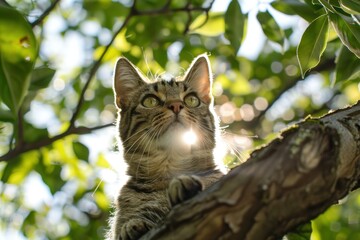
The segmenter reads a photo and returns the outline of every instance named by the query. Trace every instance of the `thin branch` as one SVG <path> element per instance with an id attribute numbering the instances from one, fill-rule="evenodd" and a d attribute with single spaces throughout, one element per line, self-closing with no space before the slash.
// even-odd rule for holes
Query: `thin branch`
<path id="1" fill-rule="evenodd" d="M 0 0 L 0 5 L 2 5 L 10 7 L 12 6 L 10 4 L 5 1 L 7 0 Z"/>
<path id="2" fill-rule="evenodd" d="M 260 112 L 260 114 L 247 124 L 245 122 L 245 125 L 249 126 L 251 128 L 258 125 L 261 120 L 265 115 L 270 108 L 280 99 L 280 97 L 290 89 L 294 87 L 298 82 L 300 78 L 301 77 L 297 76 L 296 77 L 286 80 L 287 84 L 283 87 L 274 99 L 268 104 L 267 108 Z M 316 72 L 321 72 L 326 70 L 333 69 L 335 66 L 335 59 L 331 58 L 327 60 L 323 62 L 322 62 L 311 71 L 310 74 L 312 74 Z M 241 124 L 244 124 L 243 121 Z"/>
<path id="3" fill-rule="evenodd" d="M 190 26 L 193 20 L 191 12 L 187 12 L 188 16 L 188 19 L 185 25 L 185 27 L 183 33 L 184 35 L 187 34 L 190 28 Z"/>
<path id="4" fill-rule="evenodd" d="M 168 8 L 168 2 L 166 3 L 164 7 L 160 8 L 159 9 L 138 11 L 137 9 L 134 9 L 134 13 L 133 11 L 134 16 L 142 16 L 144 15 L 149 16 L 153 15 L 170 14 L 181 12 L 192 12 L 197 11 L 202 12 L 206 12 L 210 11 L 215 0 L 212 0 L 209 5 L 210 6 L 205 7 L 193 6 L 190 4 L 189 3 L 184 6 L 185 7 L 173 8 Z"/>
<path id="5" fill-rule="evenodd" d="M 18 156 L 23 153 L 43 147 L 47 146 L 55 142 L 56 141 L 61 139 L 70 135 L 77 134 L 79 135 L 86 134 L 90 133 L 94 131 L 109 127 L 114 126 L 113 122 L 108 124 L 106 124 L 90 128 L 86 127 L 76 127 L 69 129 L 66 131 L 62 133 L 49 138 L 46 138 L 36 142 L 30 143 L 24 143 L 21 145 L 16 145 L 16 147 L 4 155 L 0 157 L 0 162 L 3 161 L 8 161 Z"/>
<path id="6" fill-rule="evenodd" d="M 100 66 L 103 59 L 112 44 L 117 36 L 125 27 L 133 15 L 131 10 L 129 15 L 126 17 L 124 21 L 120 27 L 114 34 L 112 38 L 108 44 L 106 46 L 98 60 L 94 63 L 89 73 L 88 77 L 84 86 L 80 94 L 79 100 L 71 119 L 69 128 L 75 126 L 75 122 L 80 112 L 82 106 L 84 102 L 84 96 L 95 74 Z M 135 4 L 135 0 L 133 5 L 132 9 L 134 9 Z"/>
<path id="7" fill-rule="evenodd" d="M 205 18 L 205 20 L 198 26 L 191 30 L 193 31 L 202 27 L 206 24 L 209 19 L 209 12 L 213 5 L 215 1 L 216 0 L 212 0 L 209 5 L 210 6 L 206 7 L 204 11 L 206 15 Z M 191 11 L 189 11 L 188 14 L 188 20 L 186 24 L 185 31 L 184 29 L 184 34 L 187 34 L 190 29 L 190 25 L 191 25 L 193 19 L 192 18 Z"/>
<path id="8" fill-rule="evenodd" d="M 54 0 L 50 6 L 44 11 L 40 17 L 33 22 L 31 24 L 32 27 L 34 27 L 42 22 L 56 6 L 60 1 L 61 0 Z"/>
<path id="9" fill-rule="evenodd" d="M 24 142 L 24 131 L 23 118 L 22 107 L 21 105 L 18 111 L 17 126 L 17 138 L 16 145 L 22 145 Z"/>

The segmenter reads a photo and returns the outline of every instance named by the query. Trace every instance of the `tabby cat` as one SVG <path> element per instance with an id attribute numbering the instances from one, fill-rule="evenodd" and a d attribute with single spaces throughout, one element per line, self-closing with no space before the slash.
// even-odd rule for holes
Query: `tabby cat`
<path id="1" fill-rule="evenodd" d="M 116 200 L 116 210 L 111 221 L 112 228 L 108 238 L 119 240 L 137 239 L 151 229 L 160 224 L 173 206 L 190 198 L 216 181 L 223 175 L 216 166 L 213 153 L 217 130 L 217 121 L 213 112 L 213 99 L 211 93 L 212 76 L 207 55 L 202 55 L 197 57 L 186 72 L 184 77 L 173 78 L 169 80 L 159 79 L 150 81 L 134 66 L 125 58 L 120 58 L 115 66 L 114 83 L 115 100 L 119 111 L 118 127 L 120 132 L 120 144 L 124 151 L 124 158 L 128 166 L 129 179 L 122 189 Z M 190 144 L 192 139 L 185 140 L 183 136 L 190 132 L 198 138 L 194 144 Z"/>

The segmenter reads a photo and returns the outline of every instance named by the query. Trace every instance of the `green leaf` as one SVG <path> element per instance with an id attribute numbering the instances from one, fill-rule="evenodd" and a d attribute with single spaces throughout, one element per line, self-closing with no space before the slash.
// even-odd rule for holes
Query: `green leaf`
<path id="1" fill-rule="evenodd" d="M 262 29 L 264 33 L 268 38 L 270 40 L 280 44 L 282 47 L 284 43 L 284 38 L 285 36 L 283 31 L 279 26 L 272 16 L 268 11 L 264 11 L 266 12 L 258 12 L 257 17 L 258 20 L 261 25 Z"/>
<path id="2" fill-rule="evenodd" d="M 311 7 L 307 4 L 304 3 L 297 0 L 279 0 L 271 2 L 271 6 L 278 11 L 288 15 L 297 15 L 303 18 L 307 21 L 310 22 L 314 20 L 315 18 L 319 16 L 312 7 Z"/>
<path id="3" fill-rule="evenodd" d="M 319 0 L 317 1 L 321 3 L 320 4 L 324 6 L 327 10 L 334 13 L 335 11 L 336 13 L 336 11 L 332 5 L 330 4 L 328 0 Z"/>
<path id="4" fill-rule="evenodd" d="M 360 14 L 360 4 L 359 0 L 340 0 L 340 5 L 342 9 L 346 12 L 350 14 L 355 14 L 353 15 Z"/>
<path id="5" fill-rule="evenodd" d="M 111 166 L 103 154 L 99 154 L 98 158 L 96 162 L 96 166 L 104 168 L 111 168 Z"/>
<path id="6" fill-rule="evenodd" d="M 360 58 L 360 28 L 359 24 L 355 22 L 352 18 L 342 15 L 339 14 L 329 13 L 329 17 L 334 28 L 342 42 L 345 46 L 358 57 Z"/>
<path id="7" fill-rule="evenodd" d="M 140 10 L 157 9 L 163 7 L 167 4 L 167 0 L 144 0 L 142 1 L 138 1 L 136 4 L 137 9 Z"/>
<path id="8" fill-rule="evenodd" d="M 21 110 L 23 115 L 25 115 L 30 109 L 32 101 L 33 101 L 37 94 L 35 91 L 29 91 L 25 98 L 24 99 Z"/>
<path id="9" fill-rule="evenodd" d="M 22 112 L 23 114 L 27 113 L 30 109 L 31 104 L 33 100 L 36 96 L 38 90 L 48 87 L 48 86 L 54 75 L 56 71 L 52 69 L 46 67 L 42 67 L 40 68 L 36 68 L 32 73 L 31 83 L 27 94 L 24 99 L 22 106 Z"/>
<path id="10" fill-rule="evenodd" d="M 87 161 L 88 161 L 89 155 L 89 151 L 88 147 L 81 143 L 81 142 L 76 141 L 74 142 L 73 143 L 73 150 L 77 158 Z"/>
<path id="11" fill-rule="evenodd" d="M 15 119 L 12 113 L 10 112 L 12 111 L 0 109 L 0 121 L 5 122 L 14 122 Z"/>
<path id="12" fill-rule="evenodd" d="M 25 141 L 31 143 L 31 142 L 35 142 L 39 140 L 43 140 L 48 138 L 49 134 L 48 135 L 48 130 L 45 128 L 37 128 L 30 124 L 26 122 L 24 124 L 24 137 Z"/>
<path id="13" fill-rule="evenodd" d="M 287 234 L 286 237 L 289 240 L 309 240 L 311 236 L 312 231 L 312 227 L 311 222 L 306 223 L 296 228 L 294 231 Z"/>
<path id="14" fill-rule="evenodd" d="M 25 96 L 29 86 L 31 74 L 37 55 L 37 45 L 35 37 L 31 27 L 27 21 L 19 12 L 14 9 L 0 6 L 0 95 L 3 101 L 11 110 L 15 116 Z"/>
<path id="15" fill-rule="evenodd" d="M 153 49 L 153 53 L 155 61 L 161 65 L 161 66 L 165 68 L 165 67 L 168 62 L 167 49 L 161 48 L 155 48 L 157 49 Z"/>
<path id="16" fill-rule="evenodd" d="M 322 15 L 309 24 L 309 25 L 302 36 L 299 44 L 297 48 L 297 56 L 302 76 L 303 78 L 307 71 L 314 67 L 318 64 L 323 53 L 326 47 L 327 42 L 328 34 L 329 23 L 327 15 Z"/>
<path id="17" fill-rule="evenodd" d="M 360 59 L 355 56 L 351 51 L 349 51 L 347 47 L 343 46 L 341 49 L 336 61 L 335 78 L 336 82 L 348 80 L 360 80 Z"/>
<path id="18" fill-rule="evenodd" d="M 1 177 L 1 181 L 4 182 L 11 184 L 18 184 L 22 183 L 25 178 L 26 178 L 36 165 L 38 163 L 39 157 L 39 152 L 37 151 L 32 151 L 25 154 L 23 154 L 19 157 L 12 159 L 8 162 L 3 171 L 3 175 Z"/>
<path id="19" fill-rule="evenodd" d="M 1 178 L 1 182 L 7 183 L 14 169 L 18 168 L 21 164 L 21 160 L 20 157 L 16 157 L 7 162 L 5 167 L 1 173 L 2 173 Z"/>
<path id="20" fill-rule="evenodd" d="M 42 155 L 40 163 L 36 165 L 35 169 L 40 175 L 43 181 L 49 188 L 51 193 L 54 194 L 60 190 L 65 184 L 66 183 L 61 177 L 62 166 L 57 164 L 45 164 Z M 43 154 L 49 154 L 47 153 L 43 152 Z"/>
<path id="21" fill-rule="evenodd" d="M 34 91 L 48 87 L 48 86 L 54 75 L 56 71 L 53 69 L 52 69 L 45 67 L 40 67 L 42 68 L 37 68 L 33 71 L 30 85 L 29 90 Z"/>
<path id="22" fill-rule="evenodd" d="M 124 17 L 128 15 L 129 9 L 120 2 L 118 0 L 117 2 L 111 1 L 91 1 L 87 0 L 82 2 L 82 5 L 87 14 L 89 18 L 88 19 L 96 20 L 100 23 L 102 27 L 105 27 L 111 29 L 114 25 L 116 20 L 120 17 Z"/>
<path id="23" fill-rule="evenodd" d="M 225 37 L 229 40 L 232 47 L 234 50 L 235 54 L 235 56 L 238 51 L 245 35 L 245 28 L 247 16 L 242 13 L 240 6 L 237 0 L 232 0 L 229 5 L 226 12 L 225 17 Z"/>
<path id="24" fill-rule="evenodd" d="M 217 36 L 223 34 L 225 29 L 224 14 L 225 13 L 216 13 L 210 12 L 209 15 L 208 20 L 205 14 L 200 15 L 194 20 L 190 26 L 190 33 L 197 33 L 206 36 Z"/>
<path id="25" fill-rule="evenodd" d="M 110 205 L 109 198 L 102 192 L 100 191 L 98 191 L 93 194 L 95 195 L 93 195 L 96 202 L 98 206 L 102 209 L 106 210 L 108 209 Z"/>
<path id="26" fill-rule="evenodd" d="M 340 5 L 339 0 L 327 0 L 332 6 L 336 8 L 340 8 Z"/>

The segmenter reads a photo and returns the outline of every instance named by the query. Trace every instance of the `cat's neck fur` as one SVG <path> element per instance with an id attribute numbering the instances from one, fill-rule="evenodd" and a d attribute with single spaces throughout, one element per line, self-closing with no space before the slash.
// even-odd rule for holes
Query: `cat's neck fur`
<path id="1" fill-rule="evenodd" d="M 191 146 L 187 146 L 187 149 L 183 148 L 182 150 L 174 148 L 159 148 L 150 152 L 138 153 L 125 153 L 124 157 L 129 165 L 127 173 L 134 181 L 138 181 L 150 183 L 156 181 L 163 181 L 166 185 L 170 179 L 182 174 L 188 174 L 196 172 L 197 174 L 201 174 L 216 168 L 213 159 L 213 153 L 211 149 L 191 149 Z"/>

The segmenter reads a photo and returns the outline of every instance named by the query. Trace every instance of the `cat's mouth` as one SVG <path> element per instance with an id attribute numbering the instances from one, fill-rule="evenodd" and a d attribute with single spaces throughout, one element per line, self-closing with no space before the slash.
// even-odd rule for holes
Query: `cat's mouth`
<path id="1" fill-rule="evenodd" d="M 178 148 L 182 149 L 183 147 L 192 145 L 196 143 L 198 138 L 195 132 L 192 128 L 190 123 L 187 122 L 183 117 L 179 116 L 175 116 L 175 117 L 168 121 L 167 124 L 165 122 L 164 124 L 167 125 L 162 132 L 160 140 L 160 145 L 164 146 L 165 147 Z"/>
<path id="2" fill-rule="evenodd" d="M 186 129 L 186 125 L 181 121 L 177 119 L 175 120 L 169 124 L 169 125 L 166 131 L 184 131 Z"/>
<path id="3" fill-rule="evenodd" d="M 179 127 L 185 128 L 189 127 L 186 121 L 183 116 L 178 115 L 174 115 L 168 122 L 168 126 L 166 131 L 167 131 L 172 128 L 181 128 Z"/>

